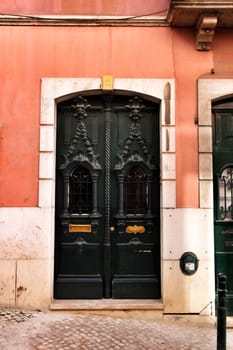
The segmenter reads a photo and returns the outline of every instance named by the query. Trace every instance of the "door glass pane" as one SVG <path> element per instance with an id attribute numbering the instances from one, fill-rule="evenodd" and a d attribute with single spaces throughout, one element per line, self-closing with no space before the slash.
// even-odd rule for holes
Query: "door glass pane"
<path id="1" fill-rule="evenodd" d="M 89 214 L 92 210 L 92 185 L 90 172 L 86 168 L 82 167 L 77 167 L 72 173 L 69 180 L 69 200 L 70 206 L 69 208 L 71 213 L 82 214 Z"/>
<path id="2" fill-rule="evenodd" d="M 230 167 L 225 168 L 219 177 L 218 184 L 219 193 L 218 204 L 218 219 L 221 220 L 232 220 L 233 218 L 233 166 L 228 166 Z"/>
<path id="3" fill-rule="evenodd" d="M 143 214 L 147 211 L 146 198 L 146 176 L 145 172 L 141 167 L 137 166 L 132 166 L 128 171 L 124 178 L 124 210 L 126 214 Z"/>

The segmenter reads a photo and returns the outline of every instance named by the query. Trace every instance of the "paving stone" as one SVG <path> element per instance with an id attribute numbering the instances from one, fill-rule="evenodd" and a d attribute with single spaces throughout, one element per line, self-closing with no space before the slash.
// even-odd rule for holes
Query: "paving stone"
<path id="1" fill-rule="evenodd" d="M 216 349 L 216 328 L 212 322 L 200 321 L 200 317 L 165 317 L 161 319 L 157 318 L 148 320 L 144 319 L 125 318 L 105 316 L 101 316 L 89 314 L 75 314 L 71 312 L 49 312 L 27 311 L 12 309 L 1 309 L 0 310 L 0 350 L 71 350 L 75 349 L 80 350 L 158 350 L 162 349 L 169 350 L 212 350 Z M 233 350 L 233 329 L 227 329 L 227 350 Z"/>

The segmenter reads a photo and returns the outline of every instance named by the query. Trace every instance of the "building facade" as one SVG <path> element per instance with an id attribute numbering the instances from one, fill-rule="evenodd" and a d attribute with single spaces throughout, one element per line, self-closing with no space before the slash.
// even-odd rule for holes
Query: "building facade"
<path id="1" fill-rule="evenodd" d="M 233 249 L 232 197 L 233 143 L 233 28 L 233 1 L 184 1 L 152 0 L 127 2 L 118 0 L 30 2 L 22 1 L 18 4 L 8 0 L 0 3 L 1 80 L 0 127 L 0 304 L 22 307 L 54 308 L 71 303 L 74 308 L 128 308 L 161 309 L 165 313 L 184 313 L 215 314 L 216 277 L 219 272 L 226 273 L 228 282 L 228 314 L 233 312 L 233 273 L 232 269 Z"/>

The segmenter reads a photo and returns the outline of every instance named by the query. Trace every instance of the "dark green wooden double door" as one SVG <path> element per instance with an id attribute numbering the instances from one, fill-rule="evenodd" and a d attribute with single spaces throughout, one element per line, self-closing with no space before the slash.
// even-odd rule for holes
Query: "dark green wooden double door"
<path id="1" fill-rule="evenodd" d="M 57 129 L 56 182 L 55 267 L 54 297 L 59 298 L 160 298 L 160 233 L 159 192 L 159 112 L 158 105 L 141 97 L 112 94 L 98 94 L 96 95 L 80 95 L 58 104 Z"/>
<path id="2" fill-rule="evenodd" d="M 224 273 L 227 277 L 227 315 L 233 315 L 233 102 L 232 98 L 227 100 L 218 102 L 213 105 L 213 124 L 214 128 L 213 149 L 214 187 L 215 213 L 215 256 L 216 278 L 216 288 L 217 286 L 217 277 L 218 273 Z"/>

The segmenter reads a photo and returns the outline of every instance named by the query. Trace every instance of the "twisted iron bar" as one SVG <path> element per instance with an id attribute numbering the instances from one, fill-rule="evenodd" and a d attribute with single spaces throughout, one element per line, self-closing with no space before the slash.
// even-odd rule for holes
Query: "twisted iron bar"
<path id="1" fill-rule="evenodd" d="M 111 154 L 110 156 L 111 150 L 111 144 L 110 140 L 111 136 L 111 100 L 106 100 L 105 111 L 105 177 L 104 190 L 104 194 L 105 202 L 104 200 L 105 232 L 105 237 L 104 241 L 105 251 L 105 297 L 110 297 L 111 292 L 110 288 L 111 274 L 110 260 L 111 256 L 110 233 L 109 229 L 110 225 L 110 194 L 111 196 L 110 189 L 110 172 Z"/>

